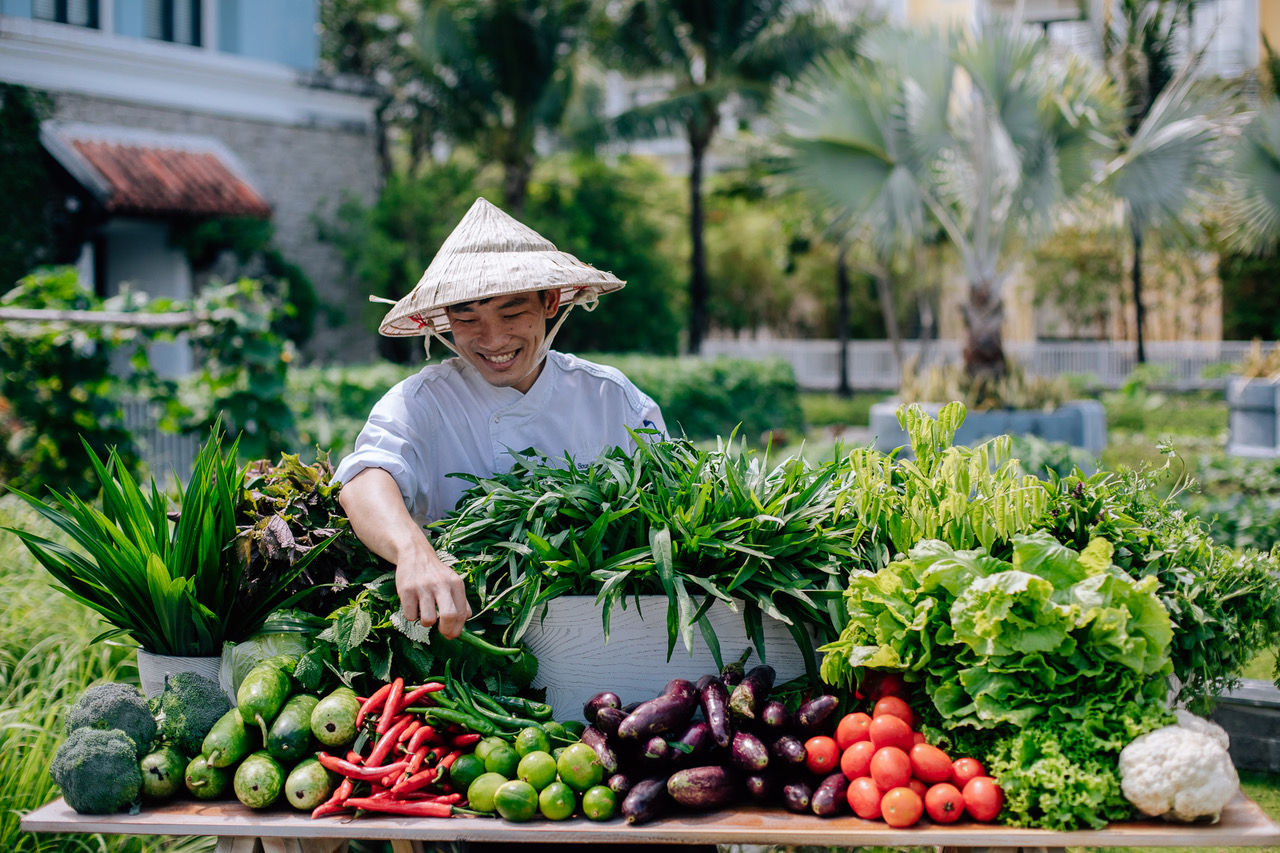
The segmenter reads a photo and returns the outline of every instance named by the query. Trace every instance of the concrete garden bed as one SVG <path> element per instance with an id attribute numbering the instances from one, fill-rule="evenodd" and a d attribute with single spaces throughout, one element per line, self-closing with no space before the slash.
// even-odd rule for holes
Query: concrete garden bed
<path id="1" fill-rule="evenodd" d="M 998 435 L 1032 435 L 1051 442 L 1064 442 L 1098 455 L 1106 448 L 1107 440 L 1105 408 L 1095 400 L 1077 400 L 1068 402 L 1052 411 L 1032 410 L 1011 410 L 969 411 L 954 440 L 957 445 L 972 445 Z M 896 414 L 899 403 L 894 400 L 873 404 L 870 414 L 870 428 L 876 449 L 885 452 L 909 445 L 908 437 L 899 425 Z M 924 403 L 922 408 L 935 418 L 944 403 Z"/>

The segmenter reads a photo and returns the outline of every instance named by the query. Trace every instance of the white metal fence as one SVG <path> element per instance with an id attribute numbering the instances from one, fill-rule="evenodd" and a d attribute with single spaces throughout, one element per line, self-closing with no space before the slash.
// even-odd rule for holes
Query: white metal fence
<path id="1" fill-rule="evenodd" d="M 1078 375 L 1092 388 L 1118 388 L 1126 382 L 1136 366 L 1135 345 L 1131 342 L 1037 342 L 1006 342 L 1005 353 L 1032 375 Z M 1246 341 L 1159 341 L 1146 343 L 1147 362 L 1156 372 L 1155 384 L 1174 390 L 1213 389 L 1225 387 L 1225 370 L 1212 370 L 1241 362 L 1253 344 Z M 835 390 L 839 384 L 839 341 L 830 340 L 738 339 L 714 339 L 703 341 L 702 355 L 712 357 L 721 355 L 748 358 L 781 358 L 791 364 L 801 388 L 813 390 Z M 847 361 L 850 386 L 855 390 L 890 391 L 899 386 L 899 371 L 890 341 L 885 340 L 850 340 Z M 962 342 L 957 340 L 901 342 L 904 361 L 919 355 L 919 366 L 960 362 Z"/>

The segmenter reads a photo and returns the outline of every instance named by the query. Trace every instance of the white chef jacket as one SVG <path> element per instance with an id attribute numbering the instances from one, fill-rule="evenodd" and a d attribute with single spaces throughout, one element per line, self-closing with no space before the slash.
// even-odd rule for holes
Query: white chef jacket
<path id="1" fill-rule="evenodd" d="M 579 465 L 592 461 L 606 448 L 618 446 L 634 449 L 634 442 L 626 428 L 666 430 L 658 405 L 616 369 L 550 350 L 541 374 L 527 393 L 491 385 L 464 359 L 455 357 L 425 368 L 390 389 L 374 407 L 356 442 L 353 452 L 341 460 L 334 478 L 344 483 L 366 468 L 384 468 L 396 481 L 410 514 L 421 524 L 440 518 L 454 507 L 471 482 L 447 474 L 460 472 L 485 477 L 510 470 L 515 460 L 511 452 L 531 448 L 561 462 L 567 452 Z"/>

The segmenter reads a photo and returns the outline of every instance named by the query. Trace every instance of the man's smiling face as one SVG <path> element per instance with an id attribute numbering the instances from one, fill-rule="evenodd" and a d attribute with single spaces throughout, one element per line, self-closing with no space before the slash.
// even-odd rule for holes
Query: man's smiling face
<path id="1" fill-rule="evenodd" d="M 523 393 L 528 391 L 540 374 L 542 360 L 538 354 L 546 334 L 546 320 L 555 315 L 559 305 L 559 289 L 521 293 L 458 304 L 446 309 L 454 345 L 465 360 L 474 366 L 489 383 L 498 387 L 510 387 Z"/>

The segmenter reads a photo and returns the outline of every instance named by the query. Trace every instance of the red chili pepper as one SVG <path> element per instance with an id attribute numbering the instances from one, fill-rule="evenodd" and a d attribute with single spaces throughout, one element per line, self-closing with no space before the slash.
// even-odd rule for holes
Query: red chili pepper
<path id="1" fill-rule="evenodd" d="M 365 763 L 371 767 L 376 767 L 382 763 L 390 753 L 391 749 L 398 741 L 399 734 L 413 719 L 408 716 L 404 716 L 401 721 L 393 725 L 383 734 L 375 745 Z"/>
<path id="2" fill-rule="evenodd" d="M 311 816 L 313 819 L 330 814 L 347 811 L 346 800 L 354 791 L 354 781 L 350 778 L 344 778 L 327 801 L 314 809 Z"/>
<path id="3" fill-rule="evenodd" d="M 316 756 L 318 761 L 326 768 L 347 778 L 362 781 L 379 781 L 390 773 L 402 771 L 407 767 L 407 760 L 383 767 L 373 766 L 361 766 L 323 752 L 318 752 Z"/>
<path id="4" fill-rule="evenodd" d="M 428 785 L 435 781 L 444 771 L 437 767 L 432 767 L 402 780 L 391 788 L 393 796 L 398 796 L 415 791 Z"/>
<path id="5" fill-rule="evenodd" d="M 377 712 L 383 705 L 387 697 L 391 690 L 392 685 L 389 683 L 384 685 L 374 692 L 363 704 L 357 714 L 356 721 L 357 730 L 362 725 L 364 720 L 369 714 Z"/>
<path id="6" fill-rule="evenodd" d="M 406 770 L 406 775 L 412 775 L 420 770 L 427 754 L 424 750 L 419 752 L 411 753 Z"/>
<path id="7" fill-rule="evenodd" d="M 445 771 L 449 770 L 456 761 L 462 754 L 460 751 L 455 750 L 444 757 L 438 766 Z"/>
<path id="8" fill-rule="evenodd" d="M 449 794 L 435 795 L 435 801 L 443 803 L 454 804 L 461 802 L 462 798 L 463 798 L 461 793 L 449 793 Z"/>
<path id="9" fill-rule="evenodd" d="M 481 740 L 483 736 L 477 733 L 463 733 L 452 736 L 452 744 L 456 747 L 470 746 Z"/>
<path id="10" fill-rule="evenodd" d="M 435 817 L 452 817 L 454 807 L 450 804 L 429 801 L 413 802 L 406 802 L 393 799 L 370 798 L 351 798 L 347 801 L 349 806 L 367 811 L 410 816 Z"/>
<path id="11" fill-rule="evenodd" d="M 424 724 L 418 728 L 410 739 L 407 745 L 407 751 L 410 753 L 415 753 L 419 751 L 421 746 L 426 742 L 437 743 L 440 741 L 439 735 L 431 725 Z"/>
<path id="12" fill-rule="evenodd" d="M 333 814 L 345 813 L 353 811 L 352 807 L 348 806 L 344 803 L 335 803 L 325 802 L 313 809 L 310 818 L 315 819 Z"/>
<path id="13" fill-rule="evenodd" d="M 432 682 L 415 688 L 405 693 L 398 705 L 396 712 L 402 711 L 407 708 L 411 707 L 418 703 L 430 694 L 444 689 L 445 685 L 440 683 Z"/>
<path id="14" fill-rule="evenodd" d="M 421 721 L 414 719 L 401 733 L 398 740 L 403 743 L 413 736 L 422 725 Z"/>
<path id="15" fill-rule="evenodd" d="M 390 727 L 392 718 L 399 713 L 399 705 L 404 689 L 404 681 L 402 677 L 397 677 L 392 681 L 390 690 L 387 696 L 383 712 L 380 716 L 375 730 L 378 735 L 384 734 Z"/>

